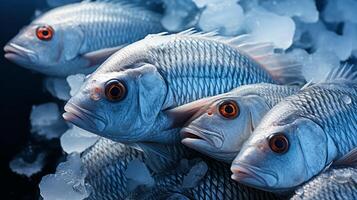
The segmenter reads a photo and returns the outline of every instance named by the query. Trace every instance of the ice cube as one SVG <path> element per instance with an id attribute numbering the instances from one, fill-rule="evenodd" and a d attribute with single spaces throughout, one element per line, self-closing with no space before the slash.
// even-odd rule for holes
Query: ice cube
<path id="1" fill-rule="evenodd" d="M 293 41 L 294 34 L 295 30 L 295 25 L 293 20 L 289 17 L 284 16 L 280 16 L 274 13 L 266 11 L 262 8 L 254 8 L 247 13 L 245 17 L 245 28 L 247 32 L 251 34 L 253 39 L 258 42 L 272 42 L 278 48 L 286 49 L 290 47 Z"/>
<path id="2" fill-rule="evenodd" d="M 86 198 L 89 196 L 92 189 L 90 185 L 84 181 L 87 174 L 86 169 L 82 165 L 81 160 L 79 154 L 74 153 L 67 156 L 67 161 L 61 163 L 57 166 L 56 173 L 47 175 L 43 177 L 39 185 L 41 197 L 45 200 L 69 200 L 67 199 L 76 200 L 81 200 Z"/>
<path id="3" fill-rule="evenodd" d="M 100 137 L 96 135 L 73 125 L 70 129 L 69 129 L 61 136 L 60 140 L 62 148 L 65 152 L 69 154 L 75 152 L 80 153 L 82 152 L 94 144 L 99 138 Z"/>
<path id="4" fill-rule="evenodd" d="M 44 86 L 46 90 L 50 92 L 51 95 L 61 100 L 69 100 L 70 96 L 69 92 L 70 90 L 70 88 L 66 80 L 62 78 L 56 78 L 52 77 L 50 78 L 46 78 L 44 82 Z"/>
<path id="5" fill-rule="evenodd" d="M 66 123 L 60 114 L 58 106 L 54 103 L 46 103 L 44 104 L 38 105 L 34 105 L 31 112 L 30 116 L 31 126 L 31 132 L 44 137 L 48 139 L 57 138 L 63 134 L 67 129 L 68 127 Z"/>
<path id="6" fill-rule="evenodd" d="M 312 54 L 308 54 L 305 50 L 296 48 L 292 50 L 292 51 L 288 53 L 288 56 L 292 56 L 296 59 L 295 60 L 303 64 L 303 74 L 305 78 L 308 82 L 311 81 L 316 82 L 325 78 L 328 72 L 329 72 L 334 68 L 339 66 L 340 64 L 339 58 L 332 52 L 328 51 L 318 51 Z"/>
<path id="7" fill-rule="evenodd" d="M 210 1 L 203 5 L 206 5 L 200 17 L 198 25 L 200 29 L 206 32 L 217 30 L 220 34 L 225 35 L 236 35 L 242 31 L 242 26 L 244 19 L 244 15 L 242 7 L 234 1 Z M 202 2 L 196 1 L 200 3 L 196 4 L 202 6 Z"/>
<path id="8" fill-rule="evenodd" d="M 41 171 L 44 165 L 44 161 L 46 156 L 46 154 L 42 152 L 40 153 L 35 154 L 37 155 L 30 155 L 32 156 L 36 156 L 32 159 L 30 159 L 26 158 L 26 154 L 21 153 L 17 155 L 16 156 L 12 161 L 11 160 L 9 166 L 11 170 L 11 171 L 15 172 L 15 173 L 29 177 Z"/>
<path id="9" fill-rule="evenodd" d="M 85 80 L 86 76 L 87 75 L 81 74 L 77 74 L 75 75 L 71 75 L 66 78 L 68 79 L 66 79 L 70 87 L 70 95 L 73 96 L 78 92 L 80 88 L 83 84 Z"/>
<path id="10" fill-rule="evenodd" d="M 352 53 L 354 57 L 357 57 L 357 24 L 351 23 L 345 23 L 344 27 L 343 32 L 344 37 L 349 38 L 347 39 L 351 41 L 352 50 L 354 51 Z"/>
<path id="11" fill-rule="evenodd" d="M 128 179 L 128 186 L 130 191 L 131 191 L 135 190 L 138 186 L 142 186 L 151 187 L 155 184 L 155 182 L 150 173 L 150 172 L 146 166 L 143 162 L 137 159 L 134 159 L 129 163 L 125 172 L 125 175 Z"/>
<path id="12" fill-rule="evenodd" d="M 197 22 L 198 18 L 198 9 L 194 3 L 190 0 L 182 0 L 178 1 L 168 0 L 163 0 L 165 11 L 164 15 L 161 21 L 162 24 L 164 28 L 165 28 L 169 31 L 181 31 L 194 26 Z"/>
<path id="13" fill-rule="evenodd" d="M 193 166 L 192 167 L 190 170 L 184 177 L 182 185 L 183 188 L 192 188 L 196 186 L 201 180 L 204 177 L 208 170 L 208 168 L 207 164 L 203 161 L 199 161 L 198 163 Z"/>
<path id="14" fill-rule="evenodd" d="M 323 17 L 326 21 L 331 23 L 346 22 L 350 22 L 357 23 L 357 11 L 356 13 L 357 5 L 357 1 L 353 0 L 342 0 L 344 1 L 329 0 L 323 11 Z"/>
<path id="15" fill-rule="evenodd" d="M 352 38 L 347 36 L 339 35 L 334 32 L 325 30 L 327 31 L 321 32 L 319 34 L 317 38 L 316 36 L 316 44 L 315 49 L 321 51 L 328 51 L 333 52 L 338 56 L 340 60 L 346 60 L 351 55 L 352 51 Z"/>
<path id="16" fill-rule="evenodd" d="M 261 1 L 261 6 L 277 14 L 292 17 L 296 17 L 300 19 L 301 21 L 309 23 L 317 22 L 319 18 L 319 14 L 315 4 L 315 0 L 282 0 L 276 1 L 278 0 L 273 0 L 271 1 Z"/>

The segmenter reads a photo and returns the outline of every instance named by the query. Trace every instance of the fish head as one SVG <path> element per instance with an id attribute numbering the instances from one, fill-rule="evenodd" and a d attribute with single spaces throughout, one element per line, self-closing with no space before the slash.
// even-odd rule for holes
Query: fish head
<path id="1" fill-rule="evenodd" d="M 88 64 L 88 61 L 83 60 L 79 61 L 80 49 L 84 40 L 84 35 L 80 26 L 73 23 L 59 23 L 51 21 L 47 22 L 44 18 L 40 21 L 36 21 L 25 27 L 13 38 L 8 42 L 4 48 L 6 58 L 11 61 L 21 66 L 48 75 L 72 74 L 66 71 L 74 71 L 82 65 Z"/>
<path id="2" fill-rule="evenodd" d="M 233 162 L 231 169 L 233 173 L 232 178 L 237 181 L 247 185 L 268 191 L 286 191 L 291 190 L 308 180 L 324 169 L 327 165 L 329 151 L 327 138 L 325 133 L 321 126 L 313 121 L 296 114 L 296 112 L 286 115 L 282 112 L 269 112 L 262 120 L 261 124 L 257 128 L 243 146 L 240 152 Z"/>
<path id="3" fill-rule="evenodd" d="M 256 124 L 267 111 L 268 109 L 265 102 L 260 101 L 261 98 L 257 96 L 245 95 L 227 93 L 225 95 L 213 100 L 207 105 L 203 106 L 188 122 L 186 126 L 181 130 L 182 143 L 189 147 L 216 159 L 231 163 L 240 150 L 243 144 L 251 134 Z"/>
<path id="4" fill-rule="evenodd" d="M 85 82 L 80 91 L 69 100 L 65 107 L 66 112 L 63 116 L 66 120 L 84 129 L 106 138 L 121 142 L 135 142 L 143 140 L 150 137 L 149 132 L 151 128 L 154 124 L 161 109 L 166 96 L 166 86 L 164 81 L 154 66 L 149 65 L 141 67 L 137 69 L 128 69 L 124 71 L 95 74 L 92 74 Z"/>

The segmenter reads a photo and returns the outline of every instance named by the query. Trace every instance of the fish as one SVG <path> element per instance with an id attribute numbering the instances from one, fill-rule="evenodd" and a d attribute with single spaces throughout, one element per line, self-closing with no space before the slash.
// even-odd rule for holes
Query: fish
<path id="1" fill-rule="evenodd" d="M 157 199 L 174 196 L 186 197 L 190 199 L 257 199 L 278 199 L 274 194 L 247 187 L 230 179 L 230 172 L 227 164 L 209 160 L 191 160 L 184 162 L 170 170 L 165 170 L 160 173 L 152 173 L 156 184 L 153 187 L 146 189 L 139 188 L 132 191 L 128 188 L 128 180 L 125 172 L 130 162 L 136 159 L 146 163 L 148 159 L 141 151 L 124 144 L 101 138 L 95 145 L 83 153 L 81 157 L 83 165 L 87 169 L 88 173 L 85 180 L 92 186 L 92 192 L 87 199 L 101 199 L 105 200 L 122 199 Z M 202 169 L 204 176 L 199 177 L 196 184 L 192 185 L 184 183 L 189 171 L 196 165 L 205 162 L 207 166 L 206 170 Z"/>
<path id="2" fill-rule="evenodd" d="M 229 163 L 237 156 L 243 144 L 252 133 L 266 113 L 275 105 L 286 97 L 292 95 L 300 90 L 299 86 L 280 85 L 265 83 L 254 84 L 241 86 L 231 91 L 211 98 L 206 104 L 202 104 L 200 109 L 192 118 L 187 121 L 185 126 L 181 130 L 182 143 L 187 146 L 215 159 Z M 190 103 L 181 106 L 187 108 L 191 107 Z"/>
<path id="3" fill-rule="evenodd" d="M 305 184 L 295 191 L 295 194 L 291 198 L 291 200 L 299 200 L 303 199 L 316 200 L 320 200 L 322 199 L 327 200 L 346 200 L 357 199 L 357 166 L 353 167 L 349 167 L 328 169 L 330 170 L 324 172 Z"/>
<path id="4" fill-rule="evenodd" d="M 316 83 L 311 83 L 303 87 L 301 91 L 284 99 L 272 108 L 263 118 L 258 126 L 250 137 L 244 144 L 240 152 L 234 160 L 231 167 L 233 173 L 232 178 L 241 183 L 269 191 L 289 191 L 306 182 L 332 165 L 352 163 L 356 163 L 357 151 L 357 128 L 357 72 L 352 65 L 346 64 L 334 68 L 321 79 L 316 77 Z"/>
<path id="5" fill-rule="evenodd" d="M 282 54 L 274 53 L 274 47 L 269 43 L 259 43 L 249 40 L 249 36 L 245 35 L 232 38 L 223 38 L 211 32 L 207 33 L 196 32 L 192 29 L 176 34 L 168 34 L 162 33 L 148 36 L 144 39 L 127 46 L 115 53 L 100 66 L 94 73 L 89 76 L 78 93 L 71 98 L 65 106 L 64 119 L 86 130 L 118 142 L 131 143 L 140 142 L 179 143 L 180 139 L 178 130 L 194 111 L 174 112 L 173 108 L 202 98 L 226 92 L 241 85 L 264 82 L 271 83 L 303 83 L 304 79 L 301 74 L 301 65 Z"/>
<path id="6" fill-rule="evenodd" d="M 4 48 L 5 54 L 5 58 L 23 67 L 49 76 L 64 77 L 69 75 L 81 73 L 86 74 L 93 72 L 102 62 L 119 49 L 131 43 L 143 38 L 150 33 L 156 33 L 164 31 L 160 23 L 161 15 L 136 5 L 115 0 L 102 0 L 93 2 L 87 1 L 71 4 L 55 8 L 48 11 L 38 17 L 28 25 L 21 30 L 15 37 L 8 42 Z"/>

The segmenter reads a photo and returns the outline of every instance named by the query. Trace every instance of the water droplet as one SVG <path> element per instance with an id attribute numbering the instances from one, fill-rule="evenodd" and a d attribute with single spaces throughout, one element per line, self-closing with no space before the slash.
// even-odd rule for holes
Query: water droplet
<path id="1" fill-rule="evenodd" d="M 351 97 L 347 95 L 343 95 L 342 98 L 343 102 L 347 104 L 350 104 L 352 101 Z"/>

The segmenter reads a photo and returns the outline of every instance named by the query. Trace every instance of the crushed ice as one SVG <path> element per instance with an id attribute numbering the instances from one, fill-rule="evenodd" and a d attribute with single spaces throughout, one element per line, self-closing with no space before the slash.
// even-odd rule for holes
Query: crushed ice
<path id="1" fill-rule="evenodd" d="M 76 200 L 81 200 L 87 198 L 90 194 L 91 190 L 91 186 L 87 183 L 85 183 L 85 178 L 87 174 L 86 169 L 82 165 L 81 160 L 79 154 L 74 153 L 67 156 L 67 161 L 61 163 L 57 166 L 56 173 L 47 175 L 43 177 L 39 185 L 41 197 L 45 200 L 69 200 L 67 199 Z"/>

